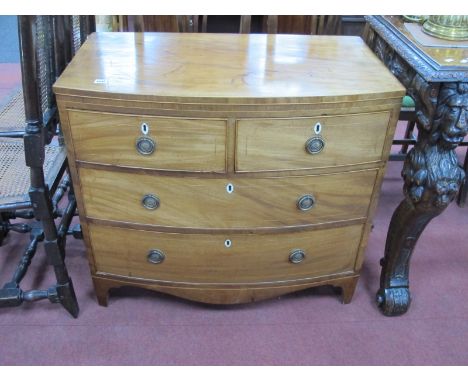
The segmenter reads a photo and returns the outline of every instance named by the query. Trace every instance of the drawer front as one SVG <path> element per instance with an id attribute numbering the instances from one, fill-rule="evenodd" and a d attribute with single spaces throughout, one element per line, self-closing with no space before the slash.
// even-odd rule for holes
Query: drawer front
<path id="1" fill-rule="evenodd" d="M 275 234 L 237 234 L 233 235 L 215 234 L 193 234 L 159 233 L 89 224 L 89 228 L 97 273 L 98 272 L 163 281 L 208 283 L 241 283 L 292 280 L 329 275 L 353 270 L 356 256 L 362 233 L 362 225 L 358 225 L 322 230 Z M 296 254 L 290 259 L 292 253 Z"/>
<path id="2" fill-rule="evenodd" d="M 87 168 L 80 168 L 79 173 L 87 216 L 94 218 L 154 225 L 195 228 L 235 228 L 295 226 L 366 217 L 376 176 L 378 170 L 368 170 L 316 176 L 294 176 L 286 177 L 217 179 L 144 175 L 119 172 L 112 172 Z"/>
<path id="3" fill-rule="evenodd" d="M 336 166 L 351 165 L 379 161 L 382 157 L 385 138 L 390 116 L 389 112 L 309 118 L 285 119 L 246 119 L 237 121 L 237 131 L 236 158 L 235 167 L 237 172 L 258 171 L 291 170 L 321 168 Z"/>
<path id="4" fill-rule="evenodd" d="M 153 169 L 224 173 L 226 169 L 226 122 L 221 120 L 185 119 L 151 117 L 143 116 L 90 112 L 69 110 L 68 114 L 75 151 L 76 159 L 89 162 Z"/>

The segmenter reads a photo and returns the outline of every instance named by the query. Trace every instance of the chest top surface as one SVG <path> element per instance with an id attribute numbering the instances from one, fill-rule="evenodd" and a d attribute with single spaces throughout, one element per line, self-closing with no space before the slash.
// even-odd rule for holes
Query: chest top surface
<path id="1" fill-rule="evenodd" d="M 95 33 L 89 37 L 54 86 L 55 93 L 112 98 L 173 101 L 191 99 L 200 102 L 275 102 L 320 101 L 327 97 L 335 99 L 360 100 L 402 97 L 404 89 L 359 37 L 341 36 L 270 35 L 262 34 L 126 33 L 116 32 L 112 33 Z"/>

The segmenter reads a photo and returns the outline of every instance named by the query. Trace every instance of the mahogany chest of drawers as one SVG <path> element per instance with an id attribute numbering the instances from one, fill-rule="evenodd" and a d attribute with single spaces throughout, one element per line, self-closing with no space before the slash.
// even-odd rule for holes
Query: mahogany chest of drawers
<path id="1" fill-rule="evenodd" d="M 358 278 L 404 89 L 358 37 L 326 36 L 134 33 L 103 33 L 91 35 L 54 86 L 93 280 L 99 303 L 106 306 L 109 288 L 129 285 L 147 288 L 202 302 L 222 304 L 242 303 L 268 298 L 318 285 L 329 284 L 343 288 L 343 302 L 350 302 Z"/>

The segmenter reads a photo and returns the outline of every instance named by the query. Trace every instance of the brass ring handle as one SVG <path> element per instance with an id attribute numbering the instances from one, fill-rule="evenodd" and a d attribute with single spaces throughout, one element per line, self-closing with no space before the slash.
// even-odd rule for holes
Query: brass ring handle
<path id="1" fill-rule="evenodd" d="M 307 211 L 313 208 L 315 204 L 315 199 L 313 195 L 306 194 L 306 195 L 301 196 L 297 201 L 297 208 L 302 211 Z"/>
<path id="2" fill-rule="evenodd" d="M 163 262 L 165 258 L 165 255 L 161 250 L 157 249 L 152 249 L 154 250 L 150 250 L 147 256 L 147 261 L 153 264 L 159 264 Z"/>
<path id="3" fill-rule="evenodd" d="M 143 136 L 136 139 L 136 148 L 138 152 L 142 155 L 150 155 L 154 152 L 156 148 L 156 144 L 154 140 L 152 138 L 145 136 Z"/>
<path id="4" fill-rule="evenodd" d="M 324 147 L 325 147 L 325 143 L 324 139 L 320 136 L 314 136 L 307 140 L 306 145 L 305 143 L 305 148 L 308 153 L 312 155 L 318 154 L 323 151 Z"/>
<path id="5" fill-rule="evenodd" d="M 302 250 L 300 249 L 296 249 L 292 251 L 291 252 L 289 256 L 289 261 L 294 264 L 297 264 L 302 262 L 305 258 L 305 252 Z"/>
<path id="6" fill-rule="evenodd" d="M 155 195 L 151 194 L 147 194 L 145 195 L 144 195 L 141 201 L 141 202 L 143 206 L 144 207 L 149 210 L 153 210 L 159 208 L 160 204 L 160 198 Z"/>

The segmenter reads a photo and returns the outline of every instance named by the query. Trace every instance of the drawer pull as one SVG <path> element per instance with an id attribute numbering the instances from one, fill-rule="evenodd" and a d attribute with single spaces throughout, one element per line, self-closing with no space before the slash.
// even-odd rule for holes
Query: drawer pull
<path id="1" fill-rule="evenodd" d="M 303 250 L 299 249 L 292 250 L 289 256 L 289 261 L 294 264 L 297 264 L 303 261 L 305 257 L 305 253 Z"/>
<path id="2" fill-rule="evenodd" d="M 164 253 L 160 250 L 156 249 L 154 249 L 148 252 L 147 261 L 153 264 L 159 264 L 163 262 L 165 258 L 165 257 Z"/>
<path id="3" fill-rule="evenodd" d="M 153 210 L 159 208 L 160 204 L 160 198 L 152 194 L 147 194 L 142 198 L 141 202 L 144 207 L 149 210 Z"/>
<path id="4" fill-rule="evenodd" d="M 309 139 L 308 139 L 305 145 L 305 148 L 308 153 L 314 155 L 314 154 L 318 154 L 323 151 L 325 144 L 325 142 L 321 136 L 315 136 Z"/>
<path id="5" fill-rule="evenodd" d="M 297 202 L 297 208 L 302 211 L 307 211 L 314 207 L 315 203 L 315 199 L 313 195 L 308 195 L 308 194 L 300 197 Z"/>
<path id="6" fill-rule="evenodd" d="M 136 143 L 136 148 L 138 152 L 142 155 L 151 155 L 155 150 L 156 146 L 155 142 L 152 138 L 144 136 L 142 137 L 137 138 Z"/>

